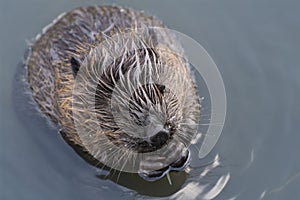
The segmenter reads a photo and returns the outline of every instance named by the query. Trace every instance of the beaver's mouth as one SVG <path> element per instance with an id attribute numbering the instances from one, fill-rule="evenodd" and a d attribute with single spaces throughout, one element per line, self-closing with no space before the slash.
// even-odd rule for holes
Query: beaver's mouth
<path id="1" fill-rule="evenodd" d="M 148 181 L 154 181 L 158 180 L 162 178 L 168 173 L 171 171 L 181 171 L 185 169 L 188 164 L 189 166 L 190 158 L 190 153 L 188 149 L 186 152 L 188 152 L 176 161 L 165 167 L 158 170 L 150 171 L 145 171 L 138 173 L 142 178 Z"/>

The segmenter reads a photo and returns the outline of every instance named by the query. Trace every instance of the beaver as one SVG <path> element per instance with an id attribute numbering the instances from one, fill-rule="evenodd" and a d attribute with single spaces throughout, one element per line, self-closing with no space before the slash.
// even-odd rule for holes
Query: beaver
<path id="1" fill-rule="evenodd" d="M 171 170 L 179 171 L 184 169 L 189 163 L 190 154 L 188 148 L 189 144 L 197 130 L 197 125 L 200 118 L 200 105 L 196 85 L 191 74 L 188 62 L 180 44 L 161 21 L 142 12 L 129 8 L 108 6 L 93 6 L 77 8 L 61 15 L 42 31 L 36 38 L 30 47 L 26 62 L 28 84 L 33 98 L 40 110 L 52 123 L 58 127 L 65 140 L 82 147 L 83 151 L 91 155 L 97 160 L 112 168 L 137 173 L 147 180 L 156 180 L 162 177 Z"/>

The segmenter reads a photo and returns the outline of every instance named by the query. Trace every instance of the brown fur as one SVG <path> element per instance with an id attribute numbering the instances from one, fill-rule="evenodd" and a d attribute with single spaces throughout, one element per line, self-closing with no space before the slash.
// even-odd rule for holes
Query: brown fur
<path id="1" fill-rule="evenodd" d="M 43 31 L 41 35 L 37 37 L 30 49 L 30 54 L 27 60 L 28 80 L 32 93 L 33 98 L 37 103 L 42 113 L 46 115 L 53 123 L 59 126 L 64 134 L 64 138 L 68 141 L 85 148 L 76 130 L 74 123 L 74 108 L 72 104 L 72 99 L 74 83 L 75 79 L 71 64 L 72 59 L 83 61 L 86 57 L 90 68 L 97 64 L 101 65 L 100 56 L 93 58 L 90 53 L 100 42 L 104 40 L 104 35 L 110 36 L 130 28 L 149 27 L 149 26 L 164 27 L 161 22 L 140 12 L 131 9 L 114 6 L 93 6 L 95 7 L 80 8 L 70 11 L 59 18 Z M 170 141 L 174 135 L 186 146 L 192 138 L 195 127 L 189 127 L 185 122 L 198 124 L 200 109 L 196 87 L 191 76 L 181 48 L 177 41 L 171 35 L 166 34 L 162 36 L 165 40 L 167 44 L 156 44 L 154 39 L 147 40 L 155 43 L 150 45 L 151 47 L 139 53 L 140 60 L 145 59 L 146 53 L 152 54 L 150 60 L 158 70 L 163 70 L 163 65 L 173 66 L 172 70 L 161 78 L 176 86 L 175 91 L 170 91 L 159 85 L 152 85 L 150 90 L 145 90 L 153 104 L 165 104 L 164 111 L 168 119 L 168 130 L 170 134 L 167 139 L 163 134 L 153 139 L 156 146 L 149 146 L 144 140 L 130 136 L 119 130 L 113 121 L 111 112 L 109 109 L 108 102 L 105 96 L 110 95 L 111 91 L 106 91 L 104 86 L 101 86 L 101 82 L 108 83 L 112 82 L 111 77 L 117 76 L 117 73 L 109 74 L 100 78 L 97 90 L 98 91 L 96 103 L 98 119 L 103 129 L 102 133 L 96 135 L 90 143 L 95 153 L 101 144 L 99 141 L 105 134 L 116 145 L 122 147 L 127 146 L 132 150 L 139 152 L 149 152 L 161 147 Z M 143 107 L 143 94 L 137 93 L 134 102 Z M 131 64 L 133 56 L 129 54 L 125 61 L 124 68 L 125 72 Z M 161 51 L 158 47 L 171 50 L 170 52 Z M 171 53 L 174 49 L 175 45 L 177 56 Z M 157 58 L 161 63 L 159 64 L 151 58 Z M 116 66 L 107 69 L 117 70 Z M 190 119 L 184 122 L 182 118 Z M 173 161 L 179 158 L 175 155 Z M 186 80 L 181 80 L 183 76 Z M 80 94 L 84 97 L 84 93 Z M 82 110 L 83 114 L 86 110 Z M 136 119 L 141 123 L 140 119 Z"/>

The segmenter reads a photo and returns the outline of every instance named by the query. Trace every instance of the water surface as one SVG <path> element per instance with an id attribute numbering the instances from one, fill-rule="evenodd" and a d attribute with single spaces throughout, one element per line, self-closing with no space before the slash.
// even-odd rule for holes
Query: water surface
<path id="1" fill-rule="evenodd" d="M 145 198 L 151 196 L 162 196 L 175 199 L 180 197 L 180 193 L 189 189 L 190 196 L 198 194 L 201 187 L 213 183 L 224 174 L 230 173 L 230 181 L 216 199 L 240 199 L 244 200 L 263 199 L 300 199 L 299 185 L 300 181 L 300 122 L 300 108 L 299 104 L 300 94 L 300 69 L 299 62 L 300 42 L 299 38 L 300 32 L 300 3 L 292 0 L 282 1 L 277 0 L 253 1 L 233 0 L 223 1 L 219 0 L 199 1 L 161 0 L 141 1 L 104 1 L 64 0 L 58 1 L 36 0 L 1 0 L 0 5 L 0 90 L 1 94 L 0 107 L 1 144 L 0 149 L 0 198 L 5 200 L 22 199 L 31 200 L 46 199 L 120 199 Z M 35 112 L 29 113 L 15 112 L 15 106 L 12 100 L 17 95 L 12 92 L 15 73 L 25 51 L 28 42 L 59 14 L 79 6 L 101 4 L 112 4 L 126 5 L 156 16 L 171 28 L 187 34 L 204 46 L 218 66 L 225 83 L 228 107 L 227 116 L 223 132 L 213 151 L 205 159 L 195 162 L 205 165 L 219 155 L 221 165 L 204 178 L 198 178 L 202 168 L 193 171 L 187 178 L 185 174 L 173 174 L 173 186 L 168 185 L 165 179 L 158 184 L 152 185 L 135 178 L 136 182 L 128 182 L 133 179 L 125 174 L 117 181 L 115 177 L 103 179 L 100 170 L 88 164 L 67 145 L 58 133 L 47 124 L 45 119 Z M 25 100 L 19 104 L 28 104 Z"/>

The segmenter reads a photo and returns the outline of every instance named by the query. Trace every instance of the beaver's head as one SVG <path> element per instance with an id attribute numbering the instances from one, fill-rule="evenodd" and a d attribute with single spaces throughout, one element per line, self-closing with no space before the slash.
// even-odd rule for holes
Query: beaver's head
<path id="1" fill-rule="evenodd" d="M 157 45 L 149 45 L 142 41 L 142 48 L 128 48 L 121 50 L 122 46 L 116 51 L 120 51 L 117 57 L 108 58 L 103 46 L 94 49 L 82 64 L 84 66 L 77 75 L 74 93 L 74 118 L 75 124 L 81 124 L 78 131 L 84 146 L 88 149 L 93 156 L 111 167 L 132 172 L 137 172 L 144 178 L 148 180 L 155 180 L 162 177 L 171 170 L 179 171 L 184 169 L 188 164 L 190 156 L 188 149 L 189 144 L 197 130 L 200 108 L 197 91 L 186 62 L 184 58 L 175 54 L 166 47 Z"/>

